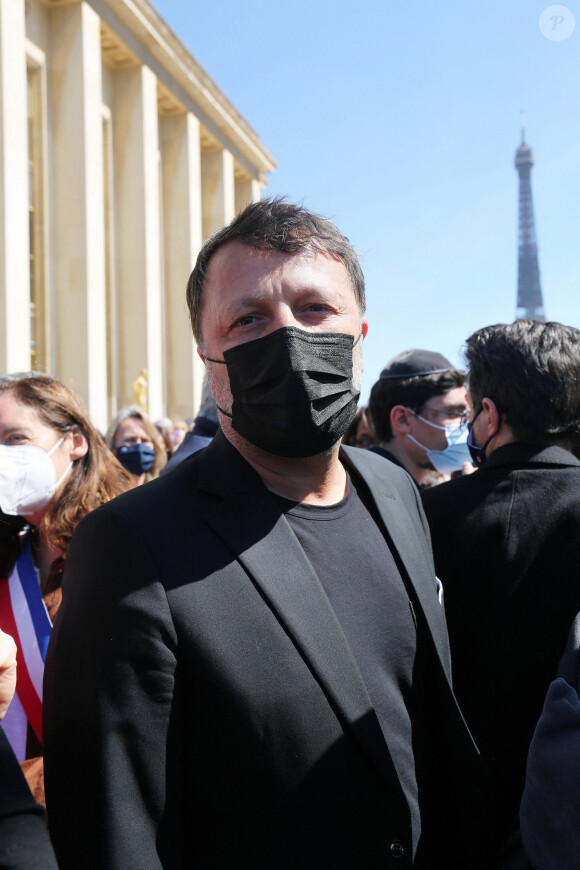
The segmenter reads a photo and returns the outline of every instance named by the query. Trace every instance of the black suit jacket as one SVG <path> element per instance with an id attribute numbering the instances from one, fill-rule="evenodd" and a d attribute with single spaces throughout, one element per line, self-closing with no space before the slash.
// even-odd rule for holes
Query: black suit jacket
<path id="1" fill-rule="evenodd" d="M 492 767 L 497 813 L 495 836 L 497 844 L 506 836 L 518 808 L 524 782 L 527 751 L 550 681 L 554 678 L 572 620 L 580 608 L 580 463 L 570 452 L 554 446 L 538 447 L 517 443 L 498 448 L 478 472 L 423 492 L 423 501 L 431 529 L 437 575 L 443 583 L 453 665 L 454 690 L 480 750 Z"/>
<path id="2" fill-rule="evenodd" d="M 35 802 L 18 763 L 2 727 L 0 725 L 0 869 L 5 870 L 57 870 L 56 860 L 46 831 L 43 808 Z"/>
<path id="3" fill-rule="evenodd" d="M 51 639 L 45 670 L 45 772 L 49 823 L 61 868 L 293 868 L 406 867 L 410 832 L 409 815 L 380 726 L 348 644 L 319 581 L 278 506 L 258 476 L 220 432 L 206 450 L 184 461 L 169 475 L 117 499 L 92 513 L 79 526 L 67 556 L 62 603 Z M 449 687 L 449 651 L 443 611 L 438 601 L 426 525 L 414 485 L 405 473 L 365 451 L 345 450 L 344 462 L 366 482 L 431 640 L 434 679 L 433 730 L 442 732 L 443 792 L 458 800 L 452 829 L 466 829 L 470 800 L 479 798 L 479 759 Z M 448 851 L 444 867 L 466 866 L 459 836 L 449 840 L 440 828 L 438 847 Z"/>

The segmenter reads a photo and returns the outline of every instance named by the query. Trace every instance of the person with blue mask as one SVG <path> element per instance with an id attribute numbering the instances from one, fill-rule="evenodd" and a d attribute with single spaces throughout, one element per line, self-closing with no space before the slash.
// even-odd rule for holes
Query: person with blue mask
<path id="1" fill-rule="evenodd" d="M 161 436 L 143 410 L 136 406 L 130 406 L 121 410 L 111 424 L 107 433 L 106 439 L 109 446 L 121 464 L 129 473 L 134 486 L 138 486 L 157 477 L 167 461 L 167 456 Z"/>
<path id="2" fill-rule="evenodd" d="M 172 455 L 162 470 L 161 475 L 168 473 L 187 457 L 209 445 L 219 428 L 216 406 L 208 386 L 207 378 L 204 378 L 202 385 L 201 403 L 193 424 L 192 430 L 186 433 L 185 437 L 179 446 Z"/>
<path id="3" fill-rule="evenodd" d="M 465 372 L 454 368 L 450 361 L 439 353 L 420 349 L 407 349 L 388 361 L 372 391 L 369 405 L 379 443 L 369 449 L 406 469 L 419 487 L 426 484 L 434 471 L 443 474 L 471 470 L 469 451 L 467 445 L 467 409 L 465 384 Z"/>

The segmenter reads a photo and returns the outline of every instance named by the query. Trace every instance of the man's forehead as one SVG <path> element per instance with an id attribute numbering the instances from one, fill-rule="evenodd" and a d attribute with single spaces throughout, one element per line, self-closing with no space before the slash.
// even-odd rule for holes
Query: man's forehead
<path id="1" fill-rule="evenodd" d="M 311 263 L 323 268 L 326 263 L 341 266 L 346 271 L 344 263 L 338 258 L 310 243 L 306 243 L 301 250 L 293 252 L 259 248 L 248 243 L 232 240 L 221 246 L 210 259 L 208 266 L 208 277 L 216 277 L 221 273 L 230 269 L 237 271 L 246 268 L 258 271 L 262 270 L 264 274 L 283 269 L 288 266 Z"/>

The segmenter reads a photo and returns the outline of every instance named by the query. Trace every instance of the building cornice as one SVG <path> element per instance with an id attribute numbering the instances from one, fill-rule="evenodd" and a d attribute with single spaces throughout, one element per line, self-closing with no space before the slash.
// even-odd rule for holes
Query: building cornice
<path id="1" fill-rule="evenodd" d="M 143 52 L 148 52 L 166 74 L 160 76 L 186 107 L 195 111 L 211 134 L 227 148 L 230 142 L 235 146 L 247 168 L 251 167 L 261 175 L 272 172 L 277 164 L 256 133 L 186 47 L 148 0 L 84 0 L 97 12 L 104 22 L 126 42 L 128 46 L 144 63 L 148 61 Z M 44 0 L 47 6 L 53 7 L 70 4 L 72 0 Z M 172 88 L 167 76 L 178 86 L 179 90 Z"/>

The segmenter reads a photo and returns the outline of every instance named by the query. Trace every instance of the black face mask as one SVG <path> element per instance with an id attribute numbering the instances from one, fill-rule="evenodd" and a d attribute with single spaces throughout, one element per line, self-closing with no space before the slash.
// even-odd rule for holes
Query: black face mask
<path id="1" fill-rule="evenodd" d="M 238 345 L 224 352 L 224 361 L 207 358 L 211 362 L 223 363 L 227 365 L 233 399 L 232 413 L 218 409 L 232 419 L 232 428 L 249 442 L 267 452 L 282 457 L 301 458 L 315 455 L 329 449 L 338 442 L 355 417 L 359 395 L 352 382 L 352 351 L 355 343 L 351 335 L 339 333 L 313 333 L 293 327 L 284 327 L 261 338 Z"/>
<path id="2" fill-rule="evenodd" d="M 472 428 L 475 421 L 483 409 L 483 407 L 480 407 L 473 420 L 468 425 L 467 445 L 474 465 L 479 467 L 485 463 L 487 459 L 486 452 L 487 447 L 497 432 L 490 436 L 484 445 L 480 447 L 473 443 L 472 436 Z M 501 415 L 499 415 L 499 425 L 501 425 Z"/>

